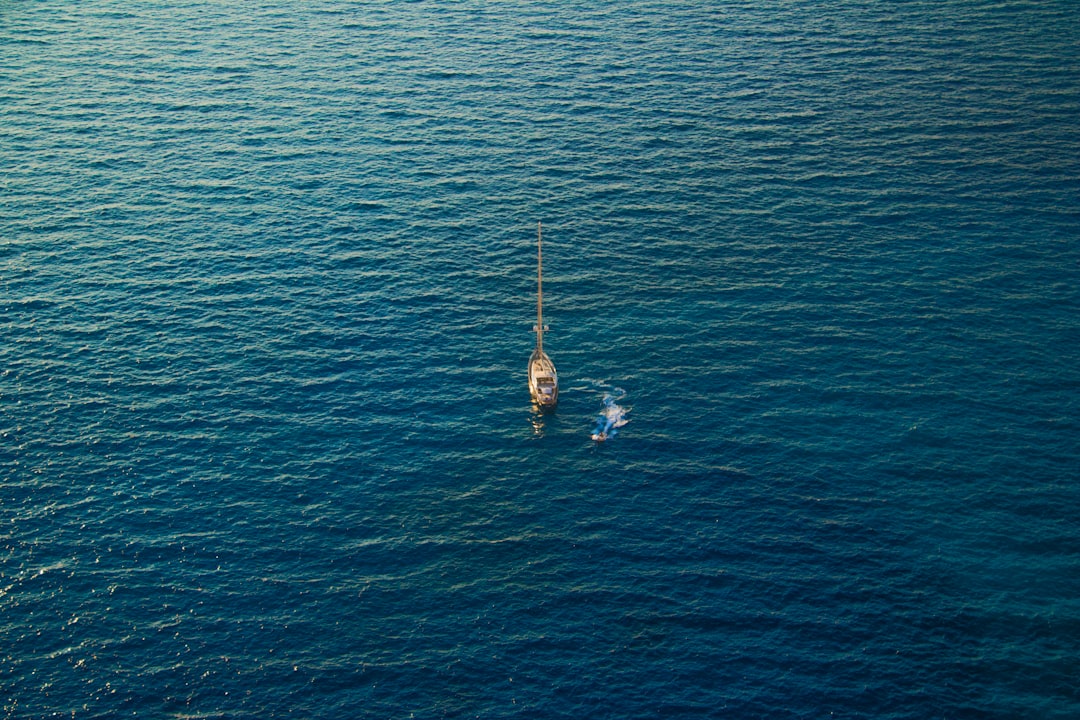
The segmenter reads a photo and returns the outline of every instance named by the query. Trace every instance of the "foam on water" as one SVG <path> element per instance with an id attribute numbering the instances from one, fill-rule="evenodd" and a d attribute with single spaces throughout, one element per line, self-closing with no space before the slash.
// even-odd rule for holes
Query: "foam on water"
<path id="1" fill-rule="evenodd" d="M 628 410 L 617 403 L 616 400 L 622 400 L 625 396 L 625 392 L 617 387 L 612 394 L 605 394 L 602 401 L 603 406 L 591 436 L 594 441 L 604 441 L 614 437 L 620 428 L 626 425 L 630 421 L 627 416 Z"/>

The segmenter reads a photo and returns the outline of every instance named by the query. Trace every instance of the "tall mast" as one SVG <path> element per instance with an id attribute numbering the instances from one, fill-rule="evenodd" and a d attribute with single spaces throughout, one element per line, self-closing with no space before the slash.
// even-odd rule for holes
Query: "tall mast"
<path id="1" fill-rule="evenodd" d="M 542 310 L 542 247 L 541 222 L 538 220 L 538 289 L 537 312 L 538 316 L 537 323 L 537 349 L 542 352 L 543 351 L 542 342 L 544 327 L 543 329 Z"/>

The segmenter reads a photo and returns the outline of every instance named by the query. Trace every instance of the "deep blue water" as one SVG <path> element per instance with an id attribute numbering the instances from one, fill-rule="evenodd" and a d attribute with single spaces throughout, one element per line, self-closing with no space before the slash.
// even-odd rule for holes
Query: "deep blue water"
<path id="1" fill-rule="evenodd" d="M 381 718 L 1078 718 L 1080 711 L 1080 31 L 1072 2 L 330 2 L 57 2 L 0 0 L 0 688 L 4 718 Z M 546 346 L 563 378 L 558 412 L 534 413 L 524 381 L 535 309 L 535 223 L 544 221 Z M 602 446 L 589 441 L 608 394 L 631 421 Z"/>

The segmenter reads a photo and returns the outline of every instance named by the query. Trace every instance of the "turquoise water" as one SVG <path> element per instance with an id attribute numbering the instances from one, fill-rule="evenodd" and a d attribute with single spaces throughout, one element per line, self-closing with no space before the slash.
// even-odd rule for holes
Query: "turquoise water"
<path id="1" fill-rule="evenodd" d="M 0 1 L 0 687 L 4 717 L 379 717 L 1072 718 L 1080 715 L 1080 119 L 1080 30 L 1071 2 L 742 3 L 218 2 L 60 4 Z M 535 414 L 524 382 L 535 314 L 535 222 L 544 221 L 546 345 L 563 383 L 557 412 Z M 589 439 L 613 402 L 628 422 L 603 445 Z"/>

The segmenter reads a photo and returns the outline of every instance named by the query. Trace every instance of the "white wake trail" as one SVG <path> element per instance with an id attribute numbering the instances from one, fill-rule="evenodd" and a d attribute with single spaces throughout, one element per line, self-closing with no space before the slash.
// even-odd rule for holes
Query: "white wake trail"
<path id="1" fill-rule="evenodd" d="M 606 440 L 617 434 L 618 429 L 626 425 L 629 421 L 627 414 L 629 410 L 616 402 L 617 399 L 622 399 L 625 395 L 624 391 L 616 390 L 620 393 L 617 397 L 609 393 L 604 395 L 602 408 L 597 420 L 597 424 L 591 436 L 593 440 L 598 442 Z"/>

